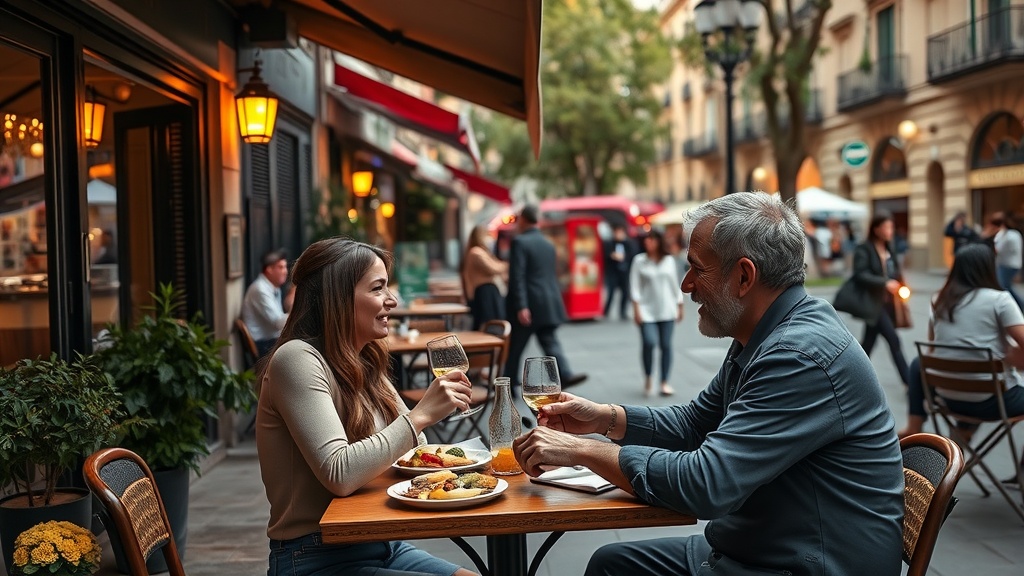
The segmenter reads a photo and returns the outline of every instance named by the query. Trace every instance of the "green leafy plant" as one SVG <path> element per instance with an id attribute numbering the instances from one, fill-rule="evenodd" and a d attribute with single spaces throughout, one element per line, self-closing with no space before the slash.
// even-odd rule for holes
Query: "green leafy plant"
<path id="1" fill-rule="evenodd" d="M 115 440 L 120 430 L 132 428 L 123 419 L 122 400 L 109 375 L 90 357 L 79 356 L 71 363 L 52 354 L 49 359 L 21 360 L 12 369 L 0 369 L 0 455 L 0 485 L 13 484 L 16 491 L 27 494 L 29 506 L 49 505 L 55 495 L 58 480 L 62 474 L 80 465 L 80 459 Z M 43 483 L 42 489 L 32 490 L 36 479 Z M 42 475 L 35 479 L 37 471 Z"/>
<path id="2" fill-rule="evenodd" d="M 214 338 L 198 313 L 187 321 L 180 318 L 178 313 L 184 306 L 184 293 L 167 284 L 160 284 L 158 294 L 151 294 L 154 303 L 132 328 L 108 325 L 109 335 L 103 339 L 96 355 L 104 369 L 110 374 L 122 396 L 126 413 L 147 422 L 148 426 L 129 429 L 120 442 L 122 446 L 137 453 L 154 469 L 168 469 L 186 466 L 199 473 L 199 459 L 208 453 L 203 415 L 216 418 L 219 403 L 232 410 L 248 409 L 255 398 L 250 382 L 254 376 L 251 371 L 236 373 L 221 359 L 220 350 L 229 343 Z"/>

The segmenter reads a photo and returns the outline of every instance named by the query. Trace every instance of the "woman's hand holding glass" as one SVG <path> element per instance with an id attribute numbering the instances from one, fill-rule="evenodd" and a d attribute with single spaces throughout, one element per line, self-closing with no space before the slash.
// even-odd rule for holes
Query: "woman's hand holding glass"
<path id="1" fill-rule="evenodd" d="M 432 371 L 437 378 L 457 371 L 463 373 L 463 379 L 469 383 L 464 374 L 469 368 L 469 360 L 457 336 L 452 333 L 442 337 L 436 338 L 427 343 L 427 351 L 429 363 Z M 471 416 L 475 414 L 484 408 L 482 404 L 475 408 L 469 409 L 470 396 L 466 395 L 465 402 L 458 405 L 464 411 L 460 412 L 456 411 L 448 417 L 448 420 L 457 420 Z"/>
<path id="2" fill-rule="evenodd" d="M 468 408 L 471 394 L 471 382 L 462 370 L 454 370 L 434 379 L 426 390 L 423 397 L 411 411 L 410 416 L 414 423 L 419 423 L 418 428 L 421 430 L 446 418 L 454 411 L 461 409 Z"/>

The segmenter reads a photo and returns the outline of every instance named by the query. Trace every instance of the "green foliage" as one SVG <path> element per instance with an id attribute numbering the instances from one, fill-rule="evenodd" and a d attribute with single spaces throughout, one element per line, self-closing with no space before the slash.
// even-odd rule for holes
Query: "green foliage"
<path id="1" fill-rule="evenodd" d="M 203 416 L 217 417 L 218 402 L 231 410 L 247 409 L 256 397 L 251 386 L 252 372 L 235 373 L 221 358 L 220 350 L 229 343 L 223 340 L 216 340 L 198 314 L 188 321 L 181 320 L 177 313 L 183 306 L 183 292 L 161 283 L 158 294 L 151 294 L 155 305 L 145 308 L 153 314 L 143 314 L 134 327 L 128 328 L 108 324 L 109 335 L 96 355 L 100 363 L 111 376 L 121 393 L 127 413 L 148 423 L 146 428 L 131 428 L 121 441 L 122 446 L 139 454 L 152 468 L 163 469 L 186 466 L 198 472 L 199 457 L 208 454 Z"/>
<path id="2" fill-rule="evenodd" d="M 524 174 L 540 180 L 543 186 L 571 195 L 609 193 L 614 191 L 621 177 L 640 183 L 646 182 L 646 165 L 655 159 L 655 142 L 666 133 L 658 124 L 664 92 L 652 92 L 652 86 L 665 82 L 671 71 L 671 54 L 669 44 L 661 35 L 656 11 L 638 11 L 629 0 L 577 0 L 573 2 L 545 2 L 541 66 L 544 121 L 544 143 L 540 160 L 533 161 L 525 126 L 498 117 L 477 129 L 485 149 L 496 150 L 503 160 L 497 174 L 507 181 Z"/>
<path id="3" fill-rule="evenodd" d="M 0 455 L 0 485 L 13 483 L 18 491 L 31 494 L 30 502 L 45 505 L 49 504 L 54 494 L 58 478 L 64 473 L 80 465 L 80 460 L 98 449 L 111 443 L 123 426 L 130 429 L 123 420 L 122 400 L 111 379 L 93 359 L 79 355 L 71 362 L 61 359 L 54 352 L 49 359 L 21 360 L 12 369 L 0 369 Z M 45 486 L 37 496 L 30 488 L 37 468 L 42 471 Z"/>

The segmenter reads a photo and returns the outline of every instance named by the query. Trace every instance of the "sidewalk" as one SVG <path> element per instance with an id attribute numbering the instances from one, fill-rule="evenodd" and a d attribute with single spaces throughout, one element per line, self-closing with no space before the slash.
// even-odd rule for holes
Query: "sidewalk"
<path id="1" fill-rule="evenodd" d="M 252 441 L 230 450 L 228 458 L 192 484 L 188 549 L 185 560 L 186 572 L 191 575 L 241 576 L 265 573 L 267 565 L 266 523 L 269 514 Z M 559 335 L 575 370 L 589 373 L 591 378 L 571 391 L 599 402 L 660 405 L 686 401 L 702 389 L 717 371 L 730 341 L 706 339 L 697 332 L 695 306 L 688 300 L 685 319 L 675 335 L 676 356 L 672 382 L 677 391 L 675 398 L 643 398 L 637 329 L 632 323 L 612 321 L 571 324 L 559 329 Z M 944 576 L 967 574 L 1006 576 L 1024 573 L 1024 525 L 997 493 L 985 499 L 972 481 L 965 477 L 956 491 L 960 501 L 942 530 L 929 574 Z M 548 576 L 581 574 L 593 550 L 608 542 L 690 534 L 704 529 L 702 522 L 694 527 L 567 533 L 544 560 L 538 574 Z M 907 282 L 913 288 L 912 305 L 915 327 L 901 332 L 905 355 L 910 359 L 915 356 L 913 341 L 925 339 L 929 298 L 943 283 L 945 277 L 911 272 Z M 884 342 L 877 345 L 872 358 L 899 427 L 905 423 L 906 401 Z M 417 540 L 413 544 L 458 563 L 472 565 L 450 540 Z M 809 288 L 811 294 L 830 299 L 837 287 Z M 538 549 L 545 535 L 528 536 L 530 555 Z M 484 537 L 467 539 L 483 557 L 486 551 Z M 1005 462 L 995 467 L 997 476 L 1009 473 L 1012 464 Z M 862 323 L 847 322 L 856 337 L 861 334 Z M 533 343 L 526 355 L 540 354 Z M 1000 445 L 994 454 L 998 457 L 1007 449 Z M 107 568 L 101 574 L 115 573 Z"/>

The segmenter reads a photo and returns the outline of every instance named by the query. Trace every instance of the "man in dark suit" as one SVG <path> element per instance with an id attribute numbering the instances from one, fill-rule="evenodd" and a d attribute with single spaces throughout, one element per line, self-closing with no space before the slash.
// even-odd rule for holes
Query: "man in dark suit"
<path id="1" fill-rule="evenodd" d="M 629 285 L 629 276 L 632 259 L 638 252 L 635 242 L 629 238 L 624 224 L 617 223 L 613 225 L 613 237 L 604 243 L 604 269 L 607 298 L 604 310 L 604 317 L 609 319 L 612 306 L 612 301 L 617 291 L 619 295 L 619 320 L 626 320 L 628 316 L 628 309 L 630 304 Z"/>
<path id="2" fill-rule="evenodd" d="M 508 358 L 505 367 L 505 376 L 510 378 L 514 388 L 521 384 L 521 358 L 531 336 L 535 333 L 544 354 L 555 357 L 561 377 L 563 387 L 579 384 L 586 379 L 587 375 L 573 373 L 555 333 L 558 326 L 568 320 L 556 274 L 556 254 L 554 246 L 538 229 L 539 213 L 536 205 L 526 205 L 520 213 L 518 220 L 518 234 L 512 241 L 509 260 L 508 294 L 506 298 L 507 315 L 512 325 Z"/>

